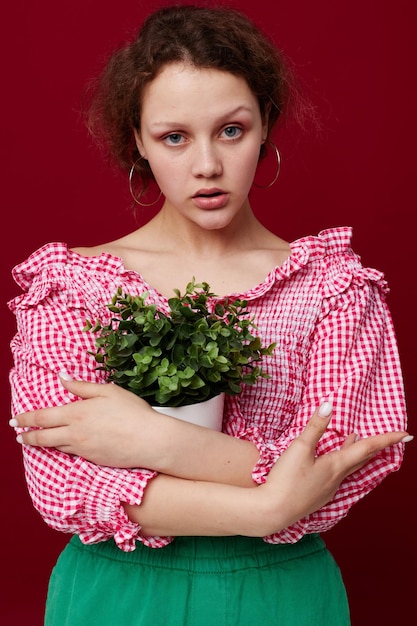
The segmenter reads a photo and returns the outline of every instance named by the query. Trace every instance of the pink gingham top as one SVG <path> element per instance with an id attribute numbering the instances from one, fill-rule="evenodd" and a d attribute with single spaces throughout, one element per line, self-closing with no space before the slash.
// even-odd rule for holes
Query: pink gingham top
<path id="1" fill-rule="evenodd" d="M 238 397 L 227 397 L 223 430 L 231 436 L 245 438 L 255 443 L 261 454 L 253 473 L 254 481 L 264 482 L 273 463 L 301 431 L 312 413 L 323 400 L 332 400 L 334 411 L 330 426 L 318 445 L 318 455 L 338 448 L 349 433 L 357 433 L 363 437 L 387 431 L 406 429 L 406 413 L 401 372 L 393 326 L 385 300 L 387 287 L 382 274 L 374 269 L 364 268 L 350 246 L 351 228 L 327 229 L 318 235 L 303 238 L 291 243 L 291 255 L 284 264 L 272 270 L 262 283 L 238 296 L 247 300 L 264 343 L 277 342 L 274 355 L 265 359 L 264 365 L 271 377 L 246 388 Z M 167 299 L 156 291 L 136 272 L 125 269 L 121 260 L 108 254 L 90 258 L 74 253 L 63 243 L 49 243 L 13 269 L 13 276 L 23 292 L 8 304 L 16 316 L 17 332 L 11 344 L 15 364 L 10 374 L 13 414 L 67 402 L 71 399 L 58 380 L 58 373 L 64 370 L 77 379 L 102 382 L 104 374 L 96 370 L 97 363 L 88 352 L 94 349 L 94 334 L 82 330 L 86 319 L 109 319 L 107 306 L 117 289 L 132 293 L 150 292 L 150 297 L 162 310 L 168 310 Z M 113 538 L 123 551 L 134 550 L 136 539 L 152 547 L 164 547 L 173 537 L 139 537 L 139 526 L 128 519 L 120 502 L 140 504 L 148 483 L 157 474 L 147 469 L 121 469 L 98 466 L 81 458 L 50 449 L 23 446 L 25 470 L 29 491 L 35 506 L 48 524 L 59 531 L 78 534 L 83 543 L 93 543 Z M 400 467 L 404 445 L 399 444 L 382 452 L 363 468 L 345 480 L 329 504 L 286 529 L 263 540 L 273 543 L 297 542 L 304 534 L 327 531 L 346 515 L 350 507 L 380 483 L 383 478 Z"/>

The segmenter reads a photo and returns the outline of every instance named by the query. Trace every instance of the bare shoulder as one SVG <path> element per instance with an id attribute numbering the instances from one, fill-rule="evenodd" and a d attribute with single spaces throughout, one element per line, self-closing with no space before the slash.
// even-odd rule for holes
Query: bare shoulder
<path id="1" fill-rule="evenodd" d="M 71 248 L 71 251 L 82 256 L 88 257 L 92 257 L 99 256 L 104 252 L 106 252 L 105 248 L 107 244 L 103 244 L 105 245 L 101 245 L 90 247 L 75 247 Z"/>
<path id="2" fill-rule="evenodd" d="M 100 256 L 102 254 L 108 254 L 117 257 L 124 258 L 127 252 L 132 249 L 137 249 L 139 243 L 141 238 L 140 234 L 138 230 L 121 238 L 108 242 L 89 247 L 82 247 L 84 246 L 70 248 L 72 251 L 83 256 L 90 257 Z"/>
<path id="3" fill-rule="evenodd" d="M 275 264 L 278 265 L 282 264 L 291 253 L 291 247 L 289 242 L 283 239 L 266 228 L 262 227 L 260 233 L 259 239 L 254 239 L 253 253 L 263 255 L 270 260 L 275 260 Z"/>

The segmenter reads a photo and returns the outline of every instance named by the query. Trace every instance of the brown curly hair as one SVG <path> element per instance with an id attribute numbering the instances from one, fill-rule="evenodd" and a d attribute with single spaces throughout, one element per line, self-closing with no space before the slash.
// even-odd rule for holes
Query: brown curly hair
<path id="1" fill-rule="evenodd" d="M 297 91 L 294 78 L 281 52 L 240 10 L 222 7 L 210 8 L 192 5 L 174 5 L 157 10 L 146 18 L 136 38 L 113 53 L 100 76 L 89 85 L 86 119 L 87 127 L 97 142 L 106 149 L 108 154 L 122 169 L 129 170 L 137 160 L 136 171 L 142 180 L 143 191 L 154 177 L 146 160 L 138 160 L 140 156 L 135 143 L 133 129 L 140 129 L 141 103 L 144 88 L 168 63 L 185 62 L 197 67 L 219 69 L 244 78 L 258 100 L 262 117 L 268 113 L 268 136 L 279 117 L 289 108 L 290 100 Z"/>

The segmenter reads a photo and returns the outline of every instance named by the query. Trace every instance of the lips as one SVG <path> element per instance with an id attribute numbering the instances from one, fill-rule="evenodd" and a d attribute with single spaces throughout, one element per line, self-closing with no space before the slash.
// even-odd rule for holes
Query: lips
<path id="1" fill-rule="evenodd" d="M 218 209 L 223 207 L 228 202 L 229 194 L 223 190 L 216 188 L 212 188 L 210 189 L 204 189 L 198 190 L 196 194 L 192 198 L 194 203 L 198 208 L 205 209 Z"/>

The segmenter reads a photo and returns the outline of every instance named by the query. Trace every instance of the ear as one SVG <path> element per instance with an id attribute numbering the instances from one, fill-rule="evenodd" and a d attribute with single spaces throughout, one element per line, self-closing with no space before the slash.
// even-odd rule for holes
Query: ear
<path id="1" fill-rule="evenodd" d="M 140 133 L 137 129 L 134 129 L 134 135 L 137 148 L 141 156 L 142 157 L 146 159 L 146 155 Z"/>
<path id="2" fill-rule="evenodd" d="M 271 108 L 271 103 L 268 103 L 268 104 L 265 111 L 262 122 L 262 145 L 267 140 L 268 136 L 268 130 L 269 116 Z"/>

